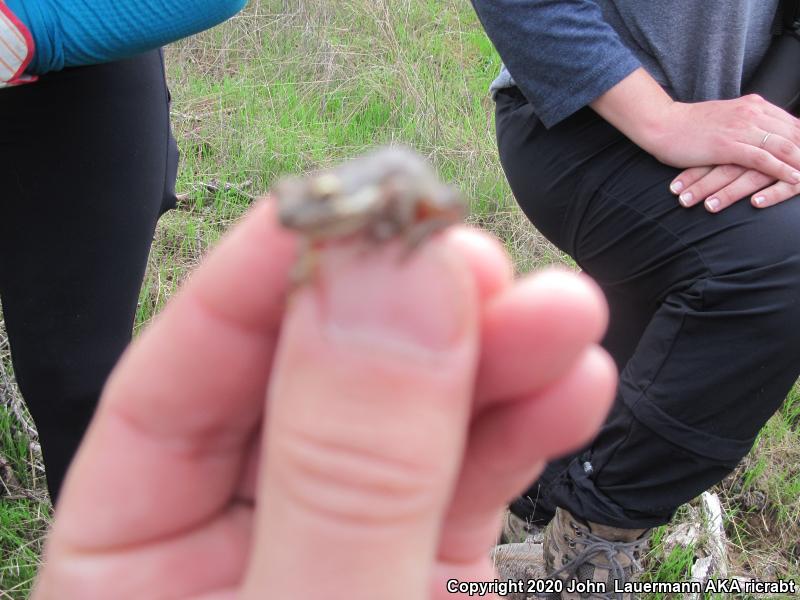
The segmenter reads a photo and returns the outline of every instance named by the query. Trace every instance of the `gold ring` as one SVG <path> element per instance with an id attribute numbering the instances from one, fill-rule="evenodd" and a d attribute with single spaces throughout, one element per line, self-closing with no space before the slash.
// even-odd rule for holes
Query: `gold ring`
<path id="1" fill-rule="evenodd" d="M 764 148 L 769 138 L 772 134 L 773 133 L 766 133 L 761 141 L 760 146 L 760 148 Z"/>

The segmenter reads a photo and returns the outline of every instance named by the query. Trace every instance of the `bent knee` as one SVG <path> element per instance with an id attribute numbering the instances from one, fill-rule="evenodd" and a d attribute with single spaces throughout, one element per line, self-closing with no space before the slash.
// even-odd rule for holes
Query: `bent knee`
<path id="1" fill-rule="evenodd" d="M 735 238 L 729 241 L 722 251 L 727 254 L 712 268 L 714 272 L 704 293 L 706 307 L 717 307 L 730 313 L 732 317 L 753 318 L 758 322 L 761 334 L 777 339 L 784 339 L 800 351 L 800 223 L 800 196 L 784 207 L 780 205 L 757 211 L 753 219 L 749 220 Z"/>

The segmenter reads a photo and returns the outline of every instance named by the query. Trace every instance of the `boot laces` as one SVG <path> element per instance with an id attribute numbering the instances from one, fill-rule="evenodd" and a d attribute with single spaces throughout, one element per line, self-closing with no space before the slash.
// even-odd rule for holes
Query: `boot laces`
<path id="1" fill-rule="evenodd" d="M 583 531 L 582 536 L 586 542 L 583 550 L 570 561 L 549 575 L 551 579 L 563 573 L 573 576 L 577 576 L 577 568 L 586 562 L 592 557 L 599 555 L 604 555 L 610 566 L 610 573 L 613 579 L 619 581 L 624 585 L 628 580 L 622 565 L 617 557 L 620 553 L 626 556 L 630 561 L 634 572 L 643 570 L 641 564 L 635 557 L 634 552 L 640 548 L 641 540 L 630 542 L 613 542 L 600 537 L 588 531 Z M 623 596 L 622 592 L 617 592 L 615 597 L 621 600 Z"/>

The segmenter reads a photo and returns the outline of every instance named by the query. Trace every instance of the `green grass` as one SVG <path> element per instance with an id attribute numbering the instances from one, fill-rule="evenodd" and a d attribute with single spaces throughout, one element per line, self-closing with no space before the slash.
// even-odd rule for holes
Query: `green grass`
<path id="1" fill-rule="evenodd" d="M 24 499 L 9 501 L 4 499 L 2 509 L 0 509 L 0 563 L 0 598 L 23 598 L 27 594 L 38 567 L 42 541 L 50 516 L 49 507 L 40 501 Z"/>
<path id="2" fill-rule="evenodd" d="M 3 347 L 4 333 L 0 320 L 0 396 L 0 477 L 0 580 L 0 600 L 7 598 L 25 598 L 37 570 L 43 540 L 51 515 L 50 505 L 46 498 L 41 460 L 33 433 L 29 428 L 30 418 L 22 406 L 18 393 L 12 379 L 8 362 L 7 349 Z M 14 474 L 9 478 L 9 468 Z"/>
<path id="3" fill-rule="evenodd" d="M 653 560 L 653 566 L 642 580 L 654 582 L 666 582 L 687 581 L 694 561 L 695 550 L 694 545 L 688 547 L 676 546 L 668 552 L 664 551 L 658 560 Z M 653 544 L 658 549 L 668 528 L 661 527 L 653 534 Z M 652 600 L 665 600 L 669 595 L 661 593 L 655 593 L 650 596 Z"/>
<path id="4" fill-rule="evenodd" d="M 458 0 L 305 0 L 254 0 L 243 14 L 211 31 L 169 47 L 166 57 L 173 102 L 173 127 L 183 153 L 177 188 L 182 195 L 177 209 L 164 216 L 159 225 L 137 311 L 137 333 L 159 311 L 212 244 L 279 175 L 322 168 L 382 143 L 407 143 L 427 155 L 445 178 L 458 184 L 470 202 L 471 222 L 499 235 L 521 273 L 550 263 L 574 264 L 537 234 L 516 208 L 498 162 L 493 129 L 493 105 L 486 92 L 499 67 L 499 59 L 478 24 L 469 3 Z M 769 579 L 800 576 L 800 390 L 795 388 L 784 407 L 763 431 L 754 450 L 735 473 L 715 489 L 723 501 L 733 570 Z M 28 596 L 51 511 L 45 499 L 40 456 L 11 373 L 8 347 L 0 320 L 0 452 L 12 466 L 22 488 L 9 498 L 0 491 L 0 600 Z M 661 528 L 649 558 L 647 577 L 654 581 L 686 579 L 693 559 L 693 549 L 664 550 L 660 540 L 692 513 L 682 509 L 672 526 Z M 208 192 L 209 183 L 219 191 Z"/>

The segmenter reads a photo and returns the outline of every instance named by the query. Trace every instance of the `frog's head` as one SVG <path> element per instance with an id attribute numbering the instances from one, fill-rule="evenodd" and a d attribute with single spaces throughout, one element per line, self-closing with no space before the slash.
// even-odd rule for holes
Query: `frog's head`
<path id="1" fill-rule="evenodd" d="M 312 180 L 297 178 L 287 178 L 280 181 L 273 187 L 272 194 L 278 199 L 279 215 L 280 221 L 285 227 L 302 231 L 329 217 L 331 210 L 329 205 L 331 198 L 335 196 L 337 191 L 331 184 L 330 179 L 323 176 L 322 179 L 329 179 L 329 185 L 327 191 L 323 190 Z"/>
<path id="2" fill-rule="evenodd" d="M 325 172 L 307 179 L 295 178 L 284 179 L 274 186 L 273 195 L 277 198 L 279 207 L 279 220 L 284 227 L 295 230 L 315 239 L 338 237 L 358 232 L 371 217 L 379 190 L 373 187 L 363 187 L 355 191 L 346 189 L 340 177 L 334 172 Z"/>

